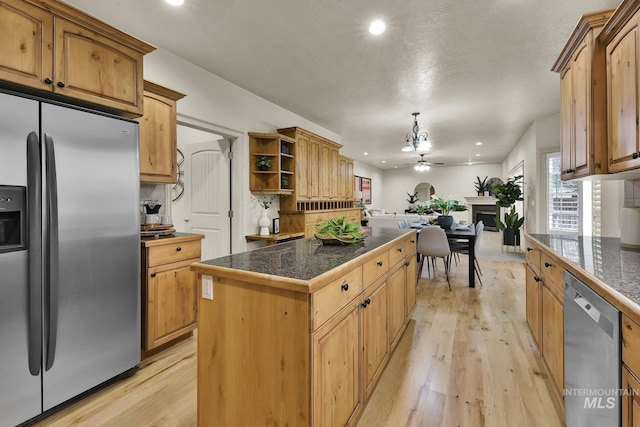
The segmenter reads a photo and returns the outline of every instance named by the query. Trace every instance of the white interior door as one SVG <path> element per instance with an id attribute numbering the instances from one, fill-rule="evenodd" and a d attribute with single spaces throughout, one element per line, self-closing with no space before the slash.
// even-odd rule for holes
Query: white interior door
<path id="1" fill-rule="evenodd" d="M 193 134 L 193 129 L 183 130 L 184 139 L 180 140 L 180 125 L 178 137 L 179 145 L 184 155 L 183 178 L 185 190 L 183 196 L 172 204 L 172 213 L 177 231 L 204 234 L 205 238 L 202 242 L 202 260 L 210 259 L 230 254 L 230 219 L 228 215 L 230 208 L 230 165 L 228 156 L 230 149 L 230 141 L 226 138 L 214 139 L 219 137 L 210 133 L 196 131 L 207 136 L 208 140 L 195 142 L 200 138 Z"/>

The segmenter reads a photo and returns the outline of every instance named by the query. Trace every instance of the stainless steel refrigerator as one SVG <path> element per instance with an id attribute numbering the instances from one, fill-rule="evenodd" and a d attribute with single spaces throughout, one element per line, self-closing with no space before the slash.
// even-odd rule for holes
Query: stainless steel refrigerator
<path id="1" fill-rule="evenodd" d="M 11 426 L 24 422 L 116 377 L 133 373 L 140 362 L 140 281 L 138 124 L 128 120 L 6 92 L 0 92 L 0 426 Z"/>

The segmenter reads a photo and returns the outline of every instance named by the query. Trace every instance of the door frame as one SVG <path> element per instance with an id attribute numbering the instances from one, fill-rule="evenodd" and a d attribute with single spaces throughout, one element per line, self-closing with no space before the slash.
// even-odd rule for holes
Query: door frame
<path id="1" fill-rule="evenodd" d="M 241 195 L 241 190 L 244 186 L 243 175 L 239 173 L 233 168 L 234 164 L 233 160 L 236 155 L 234 151 L 240 144 L 235 143 L 244 136 L 243 132 L 190 116 L 178 113 L 177 116 L 177 124 L 187 127 L 218 135 L 229 141 L 229 150 L 230 154 L 229 165 L 229 192 L 230 196 L 229 205 L 229 209 L 233 212 L 233 216 L 229 220 L 230 234 L 229 255 L 240 249 L 237 242 L 242 242 L 242 203 L 234 203 L 238 200 L 242 200 Z M 170 190 L 170 186 L 166 186 L 166 200 L 171 200 Z"/>

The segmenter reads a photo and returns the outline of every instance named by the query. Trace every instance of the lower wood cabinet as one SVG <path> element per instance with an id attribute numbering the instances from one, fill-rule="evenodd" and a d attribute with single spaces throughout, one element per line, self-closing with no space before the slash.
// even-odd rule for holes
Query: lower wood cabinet
<path id="1" fill-rule="evenodd" d="M 640 426 L 640 383 L 632 372 L 625 366 L 623 366 L 622 371 L 622 427 L 635 427 Z"/>
<path id="2" fill-rule="evenodd" d="M 388 283 L 389 281 L 389 344 L 391 348 L 395 347 L 401 335 L 406 318 L 405 305 L 405 299 L 407 283 L 406 282 L 406 272 L 403 263 L 398 263 L 390 273 Z"/>
<path id="3" fill-rule="evenodd" d="M 313 371 L 313 426 L 346 426 L 360 408 L 363 401 L 362 386 L 359 380 L 361 369 L 359 330 L 360 332 L 360 300 L 352 304 L 334 320 L 324 326 L 314 334 L 313 345 L 314 366 Z"/>
<path id="4" fill-rule="evenodd" d="M 367 397 L 371 394 L 389 354 L 388 309 L 389 296 L 388 289 L 388 283 L 385 276 L 369 288 L 365 293 L 361 304 L 362 310 L 363 328 L 363 358 L 364 376 L 365 396 Z"/>
<path id="5" fill-rule="evenodd" d="M 192 263 L 200 261 L 200 248 L 202 235 L 194 235 L 175 239 L 163 239 L 147 240 L 142 242 L 142 346 L 142 350 L 150 350 L 167 343 L 172 340 L 192 331 L 197 327 L 197 317 L 198 297 L 196 275 L 189 269 Z"/>
<path id="6" fill-rule="evenodd" d="M 561 395 L 564 388 L 564 309 L 563 304 L 549 287 L 544 284 L 541 288 L 542 313 L 541 317 L 542 325 L 541 347 L 542 351 L 542 356 L 546 363 L 556 387 L 556 391 Z"/>
<path id="7" fill-rule="evenodd" d="M 541 315 L 540 311 L 541 307 L 541 280 L 538 272 L 533 270 L 528 264 L 526 270 L 526 318 L 533 338 L 536 344 L 540 345 Z"/>

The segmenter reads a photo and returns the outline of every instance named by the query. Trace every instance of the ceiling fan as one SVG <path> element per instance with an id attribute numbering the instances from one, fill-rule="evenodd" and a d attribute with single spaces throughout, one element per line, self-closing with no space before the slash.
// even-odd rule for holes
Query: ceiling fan
<path id="1" fill-rule="evenodd" d="M 424 153 L 420 155 L 421 158 L 414 167 L 415 170 L 419 172 L 424 172 L 430 170 L 431 166 L 431 164 L 425 160 L 424 159 Z"/>

